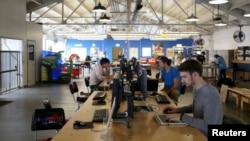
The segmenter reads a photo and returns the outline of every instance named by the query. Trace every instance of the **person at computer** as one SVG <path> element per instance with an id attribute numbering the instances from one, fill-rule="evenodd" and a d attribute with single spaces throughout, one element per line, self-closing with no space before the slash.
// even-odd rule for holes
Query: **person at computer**
<path id="1" fill-rule="evenodd" d="M 193 87 L 193 101 L 190 105 L 182 107 L 180 107 L 166 106 L 163 112 L 168 113 L 166 117 L 168 121 L 169 120 L 180 120 L 185 123 L 186 123 L 191 126 L 197 128 L 206 136 L 208 135 L 208 125 L 218 125 L 222 124 L 223 116 L 223 111 L 220 96 L 217 89 L 213 86 L 205 81 L 202 76 L 202 65 L 196 60 L 188 60 L 184 62 L 177 68 L 180 72 L 181 78 L 181 82 L 185 84 L 185 85 L 189 87 Z M 184 113 L 193 113 L 193 116 L 191 116 Z"/>
<path id="2" fill-rule="evenodd" d="M 108 58 L 103 58 L 100 60 L 100 64 L 96 64 L 90 74 L 90 79 L 89 81 L 90 85 L 91 93 L 96 90 L 99 90 L 99 84 L 106 78 L 110 78 L 111 76 L 110 62 Z"/>
<path id="3" fill-rule="evenodd" d="M 118 56 L 118 60 L 124 59 L 124 55 L 122 51 L 120 52 L 119 52 Z"/>
<path id="4" fill-rule="evenodd" d="M 159 65 L 161 69 L 161 79 L 160 77 L 159 82 L 164 82 L 164 86 L 163 91 L 165 91 L 167 95 L 171 98 L 177 103 L 180 101 L 181 96 L 180 91 L 181 93 L 181 89 L 180 74 L 176 68 L 171 66 L 171 60 L 164 56 L 163 56 L 159 58 Z"/>
<path id="5" fill-rule="evenodd" d="M 90 73 L 91 63 L 91 58 L 88 54 L 85 59 L 84 66 L 85 64 L 86 68 L 90 69 L 89 70 Z"/>

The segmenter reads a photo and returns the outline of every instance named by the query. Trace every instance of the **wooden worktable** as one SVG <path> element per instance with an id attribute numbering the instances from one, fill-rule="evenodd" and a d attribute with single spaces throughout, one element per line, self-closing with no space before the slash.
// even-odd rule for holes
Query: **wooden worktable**
<path id="1" fill-rule="evenodd" d="M 236 98 L 236 107 L 243 109 L 243 102 L 244 101 L 247 102 L 248 100 L 249 95 L 250 97 L 250 89 L 245 88 L 233 87 L 229 88 L 231 87 L 228 88 L 228 93 L 232 95 L 232 96 Z M 242 97 L 243 99 L 243 100 L 242 102 Z"/>
<path id="2" fill-rule="evenodd" d="M 131 127 L 129 129 L 125 123 L 119 123 L 111 122 L 111 127 L 104 131 L 105 127 L 104 123 L 94 123 L 94 129 L 73 129 L 73 122 L 76 120 L 81 120 L 86 122 L 91 121 L 95 109 L 107 108 L 111 108 L 111 91 L 108 91 L 106 99 L 106 105 L 102 106 L 92 106 L 92 97 L 98 92 L 94 92 L 89 98 L 75 114 L 71 118 L 64 126 L 54 137 L 51 141 L 113 141 L 136 141 L 140 140 L 149 141 L 164 141 L 168 140 L 175 141 L 206 141 L 207 139 L 198 129 L 188 126 L 161 126 L 155 121 L 153 117 L 154 113 L 152 112 L 136 112 L 133 118 L 130 123 Z M 155 107 L 154 111 L 162 114 L 162 109 L 166 106 L 163 104 L 157 104 L 153 96 L 149 96 L 149 97 L 144 104 L 144 102 L 139 102 L 139 106 L 141 104 L 154 105 Z M 126 108 L 126 103 L 122 103 L 121 108 L 122 109 Z"/>

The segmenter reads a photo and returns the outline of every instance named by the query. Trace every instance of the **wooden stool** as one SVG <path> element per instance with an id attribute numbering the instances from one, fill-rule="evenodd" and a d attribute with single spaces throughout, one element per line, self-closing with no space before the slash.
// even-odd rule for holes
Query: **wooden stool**
<path id="1" fill-rule="evenodd" d="M 241 110 L 244 110 L 244 105 L 243 107 L 244 103 L 244 102 L 248 104 L 250 104 L 250 95 L 242 95 L 241 98 Z M 250 109 L 248 105 L 248 108 L 246 109 Z M 245 108 L 246 108 L 246 107 L 245 106 Z"/>

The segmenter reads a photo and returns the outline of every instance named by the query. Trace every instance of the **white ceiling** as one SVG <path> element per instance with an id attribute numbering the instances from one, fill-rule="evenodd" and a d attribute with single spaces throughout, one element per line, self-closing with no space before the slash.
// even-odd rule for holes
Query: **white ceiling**
<path id="1" fill-rule="evenodd" d="M 26 20 L 37 23 L 43 24 L 44 34 L 53 35 L 60 35 L 69 38 L 81 35 L 85 35 L 91 38 L 96 38 L 95 34 L 99 36 L 105 37 L 108 35 L 112 35 L 113 32 L 126 33 L 141 33 L 145 34 L 149 37 L 155 35 L 159 35 L 165 32 L 200 32 L 201 35 L 206 35 L 227 27 L 215 27 L 213 19 L 218 13 L 218 6 L 208 4 L 208 0 L 95 0 L 71 0 L 27 0 L 27 9 Z M 229 0 L 229 3 L 223 4 L 219 6 L 219 13 L 224 21 L 230 26 L 249 25 L 250 23 L 250 18 L 243 17 L 243 13 L 250 10 L 250 0 Z M 111 22 L 104 24 L 98 21 L 103 14 L 93 12 L 93 7 L 99 2 L 107 8 L 107 16 L 111 17 Z M 200 20 L 194 23 L 189 23 L 184 20 L 193 13 L 196 13 L 196 15 Z M 143 6 L 140 10 L 135 10 L 135 6 L 139 4 Z"/>

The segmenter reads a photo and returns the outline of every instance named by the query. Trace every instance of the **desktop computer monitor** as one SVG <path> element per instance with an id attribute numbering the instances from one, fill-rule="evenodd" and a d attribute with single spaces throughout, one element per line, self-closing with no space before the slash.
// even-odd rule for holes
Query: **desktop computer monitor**
<path id="1" fill-rule="evenodd" d="M 139 62 L 136 62 L 134 65 L 134 71 L 137 75 L 137 76 L 141 75 L 141 66 Z"/>
<path id="2" fill-rule="evenodd" d="M 140 85 L 140 89 L 144 100 L 146 100 L 147 96 L 147 73 L 146 69 L 142 68 L 141 71 L 142 73 L 140 77 L 139 76 Z"/>
<path id="3" fill-rule="evenodd" d="M 141 92 L 141 96 L 139 97 L 134 97 L 134 100 L 138 100 L 141 101 L 143 97 L 143 100 L 147 100 L 146 99 L 148 95 L 147 94 L 148 87 L 147 82 L 147 72 L 145 68 L 141 68 L 139 72 L 141 73 L 138 76 L 138 77 L 137 81 L 133 83 L 133 94 L 135 90 L 136 91 L 140 91 Z"/>
<path id="4" fill-rule="evenodd" d="M 112 100 L 111 107 L 113 104 L 114 99 L 116 99 L 114 105 L 115 103 L 114 111 L 112 117 L 115 117 L 118 112 L 120 107 L 120 103 L 122 99 L 123 93 L 124 92 L 123 89 L 122 83 L 120 79 L 121 78 L 115 78 L 113 79 L 112 90 Z"/>
<path id="5" fill-rule="evenodd" d="M 123 58 L 122 60 L 121 58 L 120 63 L 120 70 L 122 73 L 123 75 L 124 73 L 126 68 L 126 64 Z"/>

